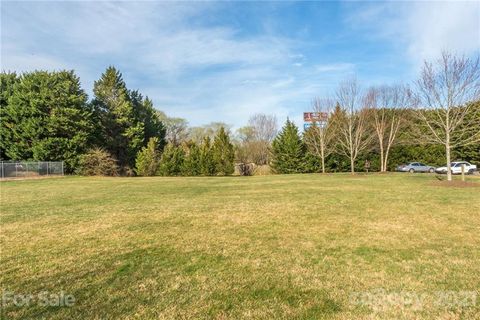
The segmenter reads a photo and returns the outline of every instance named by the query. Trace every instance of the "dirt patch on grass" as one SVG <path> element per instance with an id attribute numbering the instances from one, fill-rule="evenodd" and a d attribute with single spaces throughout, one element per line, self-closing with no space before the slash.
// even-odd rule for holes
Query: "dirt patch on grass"
<path id="1" fill-rule="evenodd" d="M 479 187 L 480 189 L 480 184 L 475 182 L 452 181 L 451 181 L 436 181 L 430 184 L 433 186 L 445 187 L 464 188 Z"/>

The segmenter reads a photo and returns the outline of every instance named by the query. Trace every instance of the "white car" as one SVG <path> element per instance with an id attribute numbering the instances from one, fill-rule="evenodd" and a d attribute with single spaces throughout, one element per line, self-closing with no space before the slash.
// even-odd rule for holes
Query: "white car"
<path id="1" fill-rule="evenodd" d="M 472 174 L 477 170 L 477 166 L 464 161 L 459 161 L 457 162 L 452 162 L 451 164 L 451 168 L 452 174 L 461 174 L 462 172 L 462 165 L 464 165 L 464 172 L 467 174 Z M 436 169 L 435 172 L 440 173 L 447 173 L 447 166 L 443 166 Z"/>

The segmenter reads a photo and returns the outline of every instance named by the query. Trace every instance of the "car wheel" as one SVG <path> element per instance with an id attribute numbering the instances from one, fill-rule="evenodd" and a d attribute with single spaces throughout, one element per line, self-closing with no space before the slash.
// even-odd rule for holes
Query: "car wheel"
<path id="1" fill-rule="evenodd" d="M 410 173 L 414 173 L 416 171 L 414 169 L 410 169 L 409 171 Z"/>
<path id="2" fill-rule="evenodd" d="M 430 168 L 429 171 L 429 173 L 434 173 L 434 169 L 432 168 Z"/>
<path id="3" fill-rule="evenodd" d="M 473 173 L 474 175 L 474 169 L 470 169 L 468 172 L 468 174 L 472 175 Z"/>

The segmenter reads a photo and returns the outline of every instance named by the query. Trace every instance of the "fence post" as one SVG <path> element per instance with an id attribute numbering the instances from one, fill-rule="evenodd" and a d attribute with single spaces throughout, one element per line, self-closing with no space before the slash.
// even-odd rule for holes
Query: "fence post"
<path id="1" fill-rule="evenodd" d="M 64 176 L 64 160 L 63 162 L 62 160 L 61 165 L 62 176 Z"/>
<path id="2" fill-rule="evenodd" d="M 47 160 L 47 176 L 49 176 L 49 163 Z"/>
<path id="3" fill-rule="evenodd" d="M 463 163 L 461 166 L 461 171 L 462 181 L 465 182 L 465 167 Z"/>

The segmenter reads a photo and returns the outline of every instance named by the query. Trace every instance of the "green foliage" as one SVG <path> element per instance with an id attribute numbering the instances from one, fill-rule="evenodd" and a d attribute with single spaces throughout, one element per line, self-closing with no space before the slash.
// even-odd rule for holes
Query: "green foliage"
<path id="1" fill-rule="evenodd" d="M 303 168 L 303 172 L 308 173 L 314 173 L 321 172 L 322 169 L 321 164 L 321 158 L 313 153 L 307 151 L 304 158 Z"/>
<path id="2" fill-rule="evenodd" d="M 18 80 L 15 76 L 2 73 L 2 109 L 1 114 L 2 118 L 0 131 L 2 152 L 10 159 L 21 160 L 65 161 L 66 171 L 70 172 L 78 166 L 79 156 L 86 151 L 91 142 L 90 138 L 94 128 L 92 120 L 92 111 L 87 102 L 87 96 L 80 86 L 80 81 L 73 71 L 64 71 L 54 72 L 37 71 L 29 73 L 24 73 Z"/>
<path id="3" fill-rule="evenodd" d="M 129 97 L 132 102 L 135 114 L 135 118 L 140 122 L 143 123 L 144 131 L 144 144 L 148 143 L 151 137 L 157 137 L 157 150 L 161 151 L 165 145 L 165 141 L 166 129 L 164 125 L 158 117 L 157 112 L 153 106 L 153 102 L 147 97 L 143 98 L 141 94 L 137 91 L 129 91 Z"/>
<path id="4" fill-rule="evenodd" d="M 161 150 L 164 144 L 165 130 L 163 125 L 156 115 L 156 112 L 151 101 L 147 98 L 144 99 L 138 91 L 130 91 L 128 90 L 120 72 L 113 67 L 109 67 L 101 77 L 94 85 L 94 98 L 93 102 L 99 123 L 101 133 L 98 143 L 103 146 L 113 154 L 118 159 L 121 166 L 124 167 L 133 166 L 135 162 L 135 157 L 142 147 L 146 145 L 150 138 L 154 137 L 158 137 L 158 149 Z"/>
<path id="5" fill-rule="evenodd" d="M 136 163 L 136 173 L 141 176 L 153 176 L 157 173 L 159 166 L 159 161 L 160 155 L 159 157 L 158 146 L 159 142 L 157 137 L 151 137 L 146 147 L 143 147 L 141 151 L 137 154 Z"/>
<path id="6" fill-rule="evenodd" d="M 298 129 L 294 123 L 287 119 L 286 123 L 280 132 L 274 140 L 272 144 L 272 161 L 271 165 L 275 172 L 287 174 L 290 173 L 299 173 L 304 172 L 305 168 L 304 164 L 306 151 L 306 148 L 299 134 Z"/>
<path id="7" fill-rule="evenodd" d="M 94 84 L 94 99 L 93 103 L 100 119 L 102 145 L 112 154 L 117 158 L 121 166 L 127 166 L 133 164 L 134 158 L 136 154 L 140 149 L 144 141 L 144 124 L 135 117 L 135 110 L 124 81 L 120 72 L 113 67 L 109 67 L 97 82 L 96 80 Z"/>
<path id="8" fill-rule="evenodd" d="M 389 170 L 395 170 L 395 167 L 401 164 L 405 164 L 411 162 L 420 162 L 424 163 L 428 165 L 436 166 L 440 166 L 445 165 L 446 161 L 445 156 L 445 147 L 440 145 L 400 145 L 392 148 L 389 156 L 388 167 Z"/>
<path id="9" fill-rule="evenodd" d="M 182 167 L 182 175 L 189 176 L 197 176 L 201 174 L 201 150 L 199 146 L 194 142 L 184 145 L 184 147 L 186 154 Z"/>
<path id="10" fill-rule="evenodd" d="M 215 164 L 212 153 L 211 142 L 210 138 L 208 136 L 204 137 L 203 142 L 200 148 L 200 170 L 202 175 L 209 176 L 214 175 L 215 173 L 216 167 L 215 169 Z"/>
<path id="11" fill-rule="evenodd" d="M 167 144 L 162 155 L 159 168 L 158 173 L 163 176 L 177 176 L 182 174 L 182 170 L 185 157 L 185 153 L 182 147 L 178 147 L 172 144 Z"/>
<path id="12" fill-rule="evenodd" d="M 221 127 L 214 139 L 212 148 L 212 152 L 213 160 L 215 164 L 215 172 L 220 175 L 231 175 L 234 171 L 234 160 L 235 154 L 233 145 L 230 141 L 229 135 L 225 131 L 224 127 Z"/>
<path id="13" fill-rule="evenodd" d="M 12 130 L 6 125 L 9 121 L 9 117 L 7 111 L 8 102 L 9 98 L 13 95 L 14 89 L 15 84 L 19 82 L 20 80 L 16 73 L 8 73 L 2 72 L 0 75 L 0 117 L 1 121 L 0 132 L 0 159 L 10 159 L 6 154 L 6 149 L 7 147 L 6 142 L 13 141 L 12 134 Z"/>
<path id="14" fill-rule="evenodd" d="M 116 159 L 113 158 L 110 153 L 100 148 L 95 148 L 80 157 L 80 164 L 77 170 L 79 174 L 91 176 L 97 175 L 108 176 L 117 176 L 119 173 L 119 168 Z"/>

